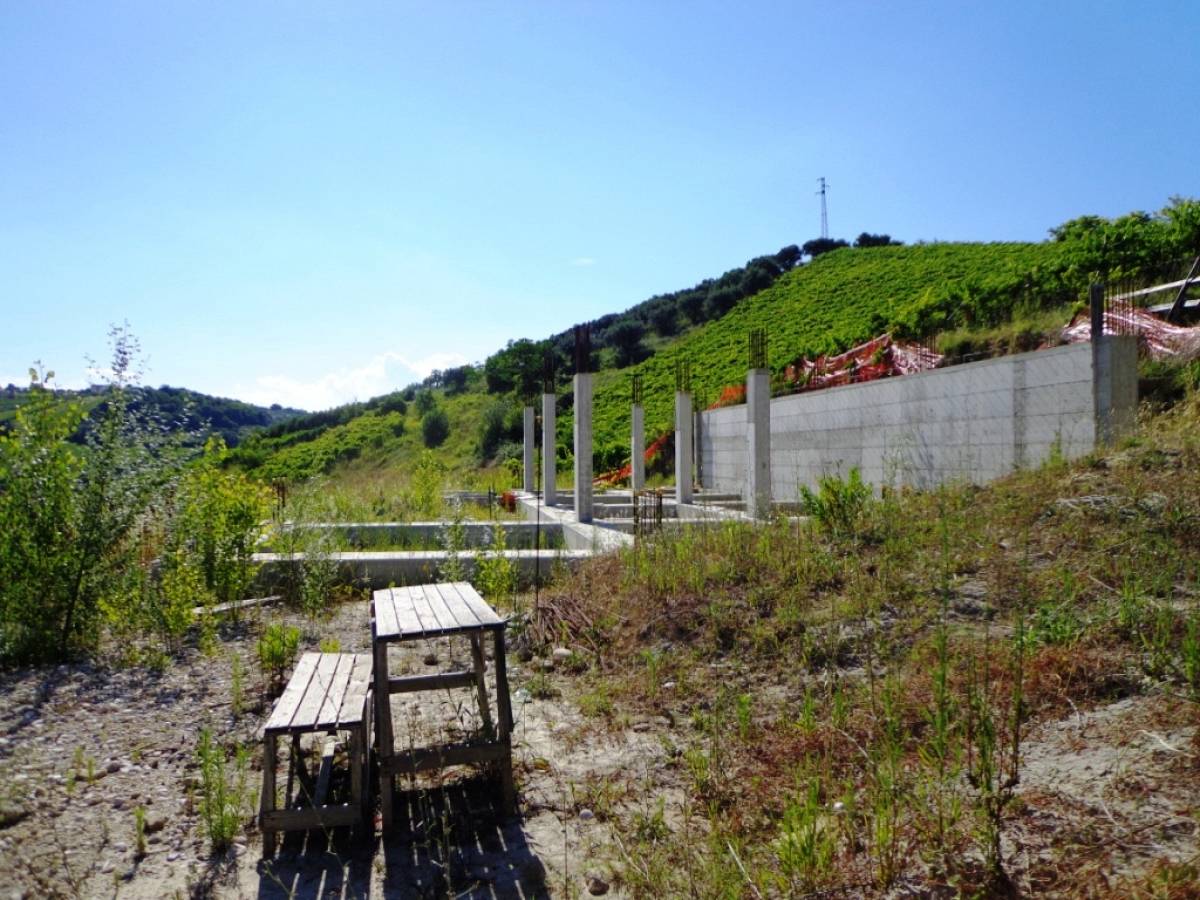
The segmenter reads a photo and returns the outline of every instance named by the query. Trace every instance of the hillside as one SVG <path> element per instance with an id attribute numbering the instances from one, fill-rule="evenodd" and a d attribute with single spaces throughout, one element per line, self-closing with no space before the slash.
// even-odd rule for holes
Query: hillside
<path id="1" fill-rule="evenodd" d="M 131 410 L 168 423 L 180 429 L 197 433 L 196 444 L 200 445 L 209 434 L 219 433 L 230 448 L 236 446 L 253 431 L 302 415 L 303 411 L 275 405 L 263 407 L 232 399 L 212 396 L 184 388 L 165 386 L 157 387 L 132 387 Z M 96 385 L 80 391 L 60 389 L 55 393 L 64 399 L 78 401 L 92 417 L 101 409 L 108 386 Z M 28 397 L 28 388 L 9 384 L 0 391 L 0 432 L 11 420 L 15 411 Z M 81 440 L 86 423 L 74 437 Z"/>
<path id="2" fill-rule="evenodd" d="M 747 336 L 752 329 L 767 330 L 770 368 L 777 372 L 800 356 L 837 352 L 889 329 L 920 337 L 961 324 L 991 324 L 1007 317 L 1023 300 L 1031 280 L 1059 270 L 1065 257 L 1061 244 L 942 244 L 836 250 L 784 275 L 775 285 L 741 302 L 726 315 L 691 332 L 642 363 L 627 370 L 603 372 L 597 378 L 595 410 L 597 448 L 624 447 L 628 416 L 629 377 L 635 372 L 643 376 L 647 434 L 657 434 L 672 427 L 676 361 L 690 363 L 693 390 L 701 406 L 713 402 L 724 386 L 743 381 L 748 361 Z M 1039 295 L 1039 303 L 1056 303 L 1066 299 L 1060 290 Z M 601 457 L 614 455 L 601 449 Z"/>
<path id="3" fill-rule="evenodd" d="M 627 429 L 631 375 L 643 375 L 648 440 L 671 429 L 676 362 L 689 364 L 697 404 L 709 405 L 725 386 L 743 381 L 747 364 L 747 334 L 755 328 L 767 331 L 770 367 L 777 373 L 800 356 L 838 351 L 889 330 L 902 337 L 940 344 L 953 350 L 977 349 L 979 342 L 1015 346 L 1022 342 L 989 340 L 999 333 L 1031 339 L 1067 320 L 1093 280 L 1148 276 L 1193 255 L 1200 246 L 1200 202 L 1177 198 L 1157 214 L 1135 212 L 1111 220 L 1086 215 L 1051 229 L 1051 239 L 1040 243 L 920 243 L 910 246 L 866 246 L 833 250 L 798 266 L 794 246 L 683 290 L 659 296 L 591 323 L 595 340 L 595 470 L 615 469 L 628 459 Z M 406 409 L 398 419 L 386 416 L 425 393 L 444 412 L 451 427 L 445 441 L 432 443 L 451 480 L 479 482 L 480 466 L 501 464 L 519 455 L 521 395 L 539 392 L 543 357 L 550 353 L 559 366 L 558 453 L 564 469 L 569 465 L 572 424 L 567 331 L 542 339 L 509 342 L 479 367 L 465 366 L 437 373 L 400 393 L 297 420 L 283 430 L 256 438 L 232 461 L 271 477 L 305 478 L 315 474 L 390 470 L 389 479 L 403 485 L 423 446 L 418 413 Z M 506 478 L 485 466 L 484 483 L 502 485 Z"/>

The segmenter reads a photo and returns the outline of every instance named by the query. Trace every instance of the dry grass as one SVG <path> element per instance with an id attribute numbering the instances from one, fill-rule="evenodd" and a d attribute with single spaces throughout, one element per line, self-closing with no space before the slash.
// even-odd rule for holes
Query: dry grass
<path id="1" fill-rule="evenodd" d="M 1200 800 L 1200 742 L 1195 738 L 1200 680 L 1200 400 L 1194 395 L 1143 424 L 1137 441 L 1073 464 L 1055 462 L 984 488 L 963 486 L 873 499 L 855 514 L 850 534 L 782 520 L 758 529 L 736 523 L 649 541 L 618 557 L 597 560 L 549 592 L 537 614 L 537 632 L 571 642 L 588 662 L 582 690 L 605 697 L 615 716 L 664 715 L 678 724 L 668 762 L 692 799 L 680 822 L 651 841 L 616 807 L 610 815 L 623 852 L 625 888 L 634 895 L 769 896 L 825 891 L 880 895 L 907 890 L 938 895 L 1197 896 L 1197 822 L 1186 803 Z M 1144 777 L 1127 777 L 1092 805 L 1058 796 L 1026 762 L 1026 750 L 1044 753 L 1067 723 L 1112 711 L 1108 727 L 1076 735 L 1075 751 L 1120 748 L 1132 732 L 1186 736 L 1186 747 L 1164 757 L 1148 743 Z M 1133 696 L 1154 721 L 1135 719 L 1122 701 Z"/>

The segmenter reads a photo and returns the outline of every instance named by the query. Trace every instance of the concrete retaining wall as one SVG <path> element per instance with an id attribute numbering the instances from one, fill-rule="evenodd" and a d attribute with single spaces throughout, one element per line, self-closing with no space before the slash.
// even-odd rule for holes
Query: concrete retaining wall
<path id="1" fill-rule="evenodd" d="M 1129 337 L 1107 337 L 1098 346 L 1078 344 L 951 367 L 930 372 L 776 398 L 770 403 L 772 492 L 775 502 L 796 501 L 801 484 L 813 487 L 822 474 L 846 474 L 855 466 L 869 483 L 927 487 L 954 480 L 983 483 L 1017 469 L 1042 463 L 1056 446 L 1067 459 L 1082 456 L 1132 427 L 1136 412 L 1136 341 Z M 748 411 L 745 405 L 705 412 L 700 448 L 705 488 L 744 492 L 746 488 Z"/>

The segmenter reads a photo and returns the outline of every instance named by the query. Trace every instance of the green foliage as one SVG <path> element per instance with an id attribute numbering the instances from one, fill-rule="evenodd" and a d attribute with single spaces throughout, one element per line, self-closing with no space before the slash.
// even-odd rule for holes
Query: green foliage
<path id="1" fill-rule="evenodd" d="M 517 574 L 514 562 L 505 556 L 504 552 L 507 548 L 505 528 L 498 522 L 493 525 L 490 545 L 487 552 L 479 552 L 476 556 L 476 585 L 483 597 L 491 603 L 506 607 L 510 605 L 517 587 Z"/>
<path id="2" fill-rule="evenodd" d="M 300 632 L 298 628 L 280 623 L 270 623 L 257 642 L 256 649 L 261 671 L 271 684 L 276 685 L 281 683 L 298 650 L 300 637 Z"/>
<path id="3" fill-rule="evenodd" d="M 814 517 L 820 526 L 834 536 L 845 538 L 854 536 L 859 533 L 864 515 L 872 496 L 871 487 L 863 482 L 858 467 L 853 467 L 845 480 L 835 475 L 822 476 L 818 483 L 818 491 L 814 493 L 806 486 L 800 487 L 802 508 L 806 514 Z"/>
<path id="4" fill-rule="evenodd" d="M 240 831 L 249 813 L 251 795 L 248 780 L 250 752 L 240 745 L 235 752 L 234 764 L 231 771 L 223 748 L 214 739 L 210 729 L 204 728 L 200 733 L 196 754 L 201 776 L 199 803 L 200 818 L 213 853 L 221 852 L 229 846 Z"/>
<path id="5" fill-rule="evenodd" d="M 196 564 L 203 576 L 204 587 L 220 602 L 225 603 L 243 599 L 256 571 L 250 559 L 265 529 L 263 524 L 269 514 L 271 497 L 265 487 L 251 481 L 239 472 L 220 467 L 227 454 L 222 438 L 214 437 L 207 442 L 203 457 L 187 471 L 179 486 L 172 543 L 177 552 L 187 550 L 187 562 Z"/>
<path id="6" fill-rule="evenodd" d="M 415 516 L 428 519 L 437 518 L 441 513 L 443 503 L 442 498 L 446 471 L 444 466 L 430 451 L 426 450 L 421 452 L 410 480 L 408 499 L 409 508 Z"/>
<path id="7" fill-rule="evenodd" d="M 422 437 L 426 447 L 435 448 L 443 444 L 449 434 L 450 429 L 449 420 L 444 410 L 435 407 L 424 414 L 421 420 Z"/>
<path id="8" fill-rule="evenodd" d="M 131 611 L 141 599 L 139 537 L 156 499 L 166 493 L 177 473 L 183 436 L 133 408 L 130 392 L 137 379 L 138 344 L 126 327 L 110 330 L 112 353 L 110 383 L 103 409 L 96 412 L 79 449 L 66 442 L 83 419 L 79 404 L 58 399 L 46 386 L 52 375 L 31 371 L 30 399 L 15 414 L 13 428 L 0 436 L 0 659 L 11 662 L 61 659 L 97 646 L 103 608 Z"/>
<path id="9" fill-rule="evenodd" d="M 449 518 L 440 529 L 439 536 L 440 545 L 446 555 L 438 570 L 438 580 L 445 582 L 456 582 L 466 580 L 466 570 L 461 557 L 466 545 L 466 531 L 464 525 L 464 517 L 461 503 L 456 500 L 452 506 Z"/>

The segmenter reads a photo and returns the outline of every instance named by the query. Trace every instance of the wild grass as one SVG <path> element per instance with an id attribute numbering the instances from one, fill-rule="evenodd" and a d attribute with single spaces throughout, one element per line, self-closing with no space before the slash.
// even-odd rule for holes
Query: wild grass
<path id="1" fill-rule="evenodd" d="M 877 498 L 848 481 L 821 486 L 808 523 L 780 519 L 760 526 L 731 522 L 644 539 L 615 557 L 594 560 L 543 596 L 541 633 L 562 635 L 587 651 L 589 666 L 580 706 L 609 722 L 644 710 L 669 715 L 682 724 L 673 736 L 697 831 L 677 827 L 649 838 L 631 817 L 614 821 L 626 854 L 625 885 L 636 895 L 794 895 L 813 892 L 886 893 L 904 884 L 925 893 L 989 894 L 1040 883 L 1070 884 L 1081 861 L 1062 853 L 1038 862 L 1008 856 L 1009 838 L 1029 827 L 1021 790 L 1026 741 L 1033 726 L 1140 693 L 1180 697 L 1181 727 L 1194 728 L 1200 670 L 1200 397 L 1192 395 L 1170 412 L 1145 422 L 1140 436 L 1116 451 L 1016 474 L 985 488 L 954 484 L 930 493 L 896 492 Z M 571 619 L 554 621 L 559 596 L 571 600 Z M 1158 868 L 1147 879 L 1176 879 L 1177 870 Z M 581 608 L 590 625 L 576 629 Z"/>

